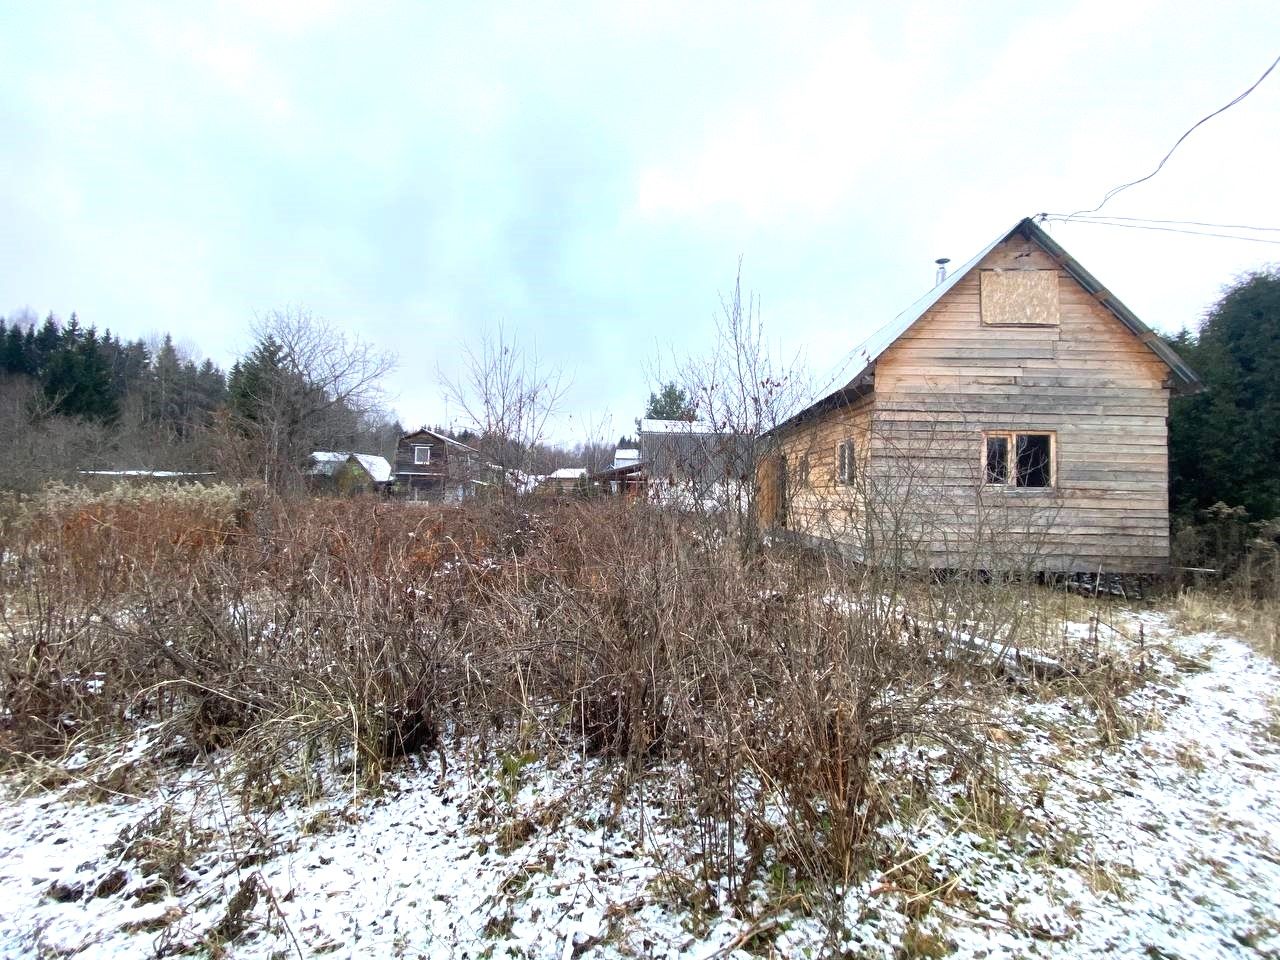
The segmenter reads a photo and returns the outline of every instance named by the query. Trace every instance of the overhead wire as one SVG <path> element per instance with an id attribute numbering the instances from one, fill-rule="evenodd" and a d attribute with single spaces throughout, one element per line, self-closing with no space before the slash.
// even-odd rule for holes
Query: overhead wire
<path id="1" fill-rule="evenodd" d="M 1280 63 L 1279 56 L 1272 63 L 1252 85 L 1225 105 L 1202 118 L 1184 132 L 1152 171 L 1145 176 L 1113 188 L 1107 192 L 1097 206 L 1088 210 L 1081 210 L 1069 215 L 1069 219 L 1085 214 L 1097 213 L 1105 204 L 1122 191 L 1151 179 L 1159 172 L 1177 149 L 1197 128 L 1240 102 L 1253 92 Z"/>
<path id="2" fill-rule="evenodd" d="M 1083 215 L 1047 214 L 1048 217 L 1065 220 L 1070 219 L 1074 222 L 1115 221 L 1183 226 L 1195 226 L 1219 229 L 1244 230 L 1262 232 L 1280 232 L 1280 227 L 1214 223 L 1200 221 L 1116 216 L 1112 215 Z"/>
<path id="3" fill-rule="evenodd" d="M 1099 225 L 1130 229 L 1139 229 L 1236 240 L 1240 241 L 1276 245 L 1280 245 L 1280 239 L 1272 239 L 1206 231 L 1184 229 L 1153 224 L 1115 222 L 1099 219 L 1083 219 L 1050 214 L 1041 215 L 1041 219 L 1048 222 L 1058 222 L 1089 225 Z"/>

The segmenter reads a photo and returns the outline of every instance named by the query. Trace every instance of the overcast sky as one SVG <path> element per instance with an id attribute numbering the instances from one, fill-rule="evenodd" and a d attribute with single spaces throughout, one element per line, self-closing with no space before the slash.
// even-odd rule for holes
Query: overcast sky
<path id="1" fill-rule="evenodd" d="M 1280 52 L 1280 2 L 1187 2 L 832 4 L 553 4 L 270 2 L 84 4 L 0 1 L 0 313 L 54 311 L 132 338 L 166 330 L 226 367 L 249 346 L 253 315 L 295 304 L 399 354 L 388 389 L 406 425 L 446 420 L 436 369 L 452 370 L 460 344 L 499 323 L 573 378 L 557 433 L 571 442 L 607 412 L 616 436 L 643 412 L 653 359 L 705 349 L 719 302 L 742 256 L 744 285 L 760 295 L 765 323 L 782 351 L 804 353 L 820 381 L 865 337 L 929 289 L 937 256 L 962 262 L 1024 215 L 1094 207 L 1108 188 L 1148 173 L 1186 128 L 1248 87 Z M 1280 227 L 1280 69 L 1247 99 L 1193 133 L 1157 177 L 1116 197 L 1106 214 Z M 1052 235 L 1149 324 L 1168 331 L 1195 324 L 1232 276 L 1280 259 L 1280 245 L 1061 223 Z"/>

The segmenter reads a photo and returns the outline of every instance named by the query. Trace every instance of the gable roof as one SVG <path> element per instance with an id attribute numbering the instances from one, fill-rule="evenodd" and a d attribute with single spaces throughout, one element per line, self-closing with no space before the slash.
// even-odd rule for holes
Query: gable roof
<path id="1" fill-rule="evenodd" d="M 646 419 L 640 420 L 638 432 L 642 434 L 650 433 L 671 434 L 714 434 L 728 431 L 720 431 L 712 424 L 704 421 L 686 420 Z"/>
<path id="2" fill-rule="evenodd" d="M 890 346 L 902 336 L 998 246 L 1016 235 L 1020 235 L 1034 243 L 1108 310 L 1165 364 L 1170 372 L 1173 389 L 1180 393 L 1194 393 L 1203 388 L 1199 377 L 1167 344 L 1030 218 L 1024 218 L 989 244 L 889 323 L 875 332 L 852 352 L 857 372 L 846 384 L 789 418 L 776 429 L 787 426 L 798 420 L 850 402 L 875 390 L 872 375 L 876 362 Z"/>
<path id="3" fill-rule="evenodd" d="M 454 447 L 473 453 L 478 453 L 479 451 L 468 445 L 424 426 L 401 436 L 401 441 L 424 434 Z"/>
<path id="4" fill-rule="evenodd" d="M 385 458 L 375 455 L 334 451 L 316 451 L 311 453 L 312 467 L 306 472 L 313 476 L 333 476 L 341 465 L 353 459 L 366 471 L 374 482 L 384 483 L 390 480 L 392 471 L 389 463 Z"/>

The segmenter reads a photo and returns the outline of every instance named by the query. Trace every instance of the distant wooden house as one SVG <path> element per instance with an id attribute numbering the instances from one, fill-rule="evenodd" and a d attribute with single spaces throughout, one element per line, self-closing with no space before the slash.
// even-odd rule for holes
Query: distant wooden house
<path id="1" fill-rule="evenodd" d="M 486 463 L 475 448 L 432 430 L 424 428 L 403 435 L 398 441 L 391 485 L 392 494 L 403 499 L 433 501 L 460 501 L 475 495 L 487 486 L 497 482 L 495 470 Z"/>
<path id="2" fill-rule="evenodd" d="M 588 472 L 586 468 L 580 467 L 567 467 L 559 469 L 544 477 L 538 487 L 539 490 L 561 494 L 568 494 L 586 491 L 589 483 Z"/>
<path id="3" fill-rule="evenodd" d="M 329 451 L 316 451 L 311 454 L 305 475 L 309 488 L 315 492 L 347 495 L 362 493 L 380 492 L 385 489 L 391 478 L 391 467 L 385 458 L 376 455 Z"/>
<path id="4" fill-rule="evenodd" d="M 647 474 L 638 448 L 617 448 L 611 465 L 590 475 L 589 480 L 593 490 L 606 494 L 633 497 L 642 496 L 647 486 Z"/>
<path id="5" fill-rule="evenodd" d="M 604 494 L 637 497 L 642 496 L 647 489 L 648 479 L 643 463 L 637 461 L 607 468 L 589 475 L 590 490 Z"/>
<path id="6" fill-rule="evenodd" d="M 765 527 L 802 542 L 836 547 L 857 558 L 889 557 L 934 568 L 1017 569 L 1074 572 L 1156 572 L 1168 566 L 1169 550 L 1167 418 L 1170 395 L 1199 390 L 1199 380 L 1175 352 L 1029 218 L 998 238 L 855 352 L 848 382 L 767 434 L 757 472 L 759 521 Z"/>

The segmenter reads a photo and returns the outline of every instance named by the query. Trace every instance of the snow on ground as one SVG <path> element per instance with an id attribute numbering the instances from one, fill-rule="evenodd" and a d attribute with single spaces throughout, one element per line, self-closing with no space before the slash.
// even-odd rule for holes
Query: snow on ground
<path id="1" fill-rule="evenodd" d="M 1215 635 L 1175 636 L 1161 616 L 1140 616 L 1148 638 L 1166 641 L 1170 655 L 1150 654 L 1153 679 L 1124 698 L 1122 720 L 1142 729 L 1113 748 L 1099 748 L 1100 724 L 1086 705 L 1065 699 L 1012 710 L 1004 732 L 1016 745 L 1011 784 L 1023 800 L 1017 819 L 999 839 L 930 812 L 910 839 L 911 849 L 923 850 L 935 876 L 958 884 L 958 920 L 939 925 L 959 956 L 1123 956 L 1196 960 L 1215 957 L 1280 956 L 1280 672 L 1237 639 Z"/>
<path id="2" fill-rule="evenodd" d="M 1086 693 L 1043 699 L 1010 695 L 990 745 L 1010 800 L 983 813 L 974 794 L 939 756 L 904 747 L 885 760 L 886 784 L 924 783 L 927 803 L 900 791 L 900 810 L 880 829 L 884 864 L 834 904 L 845 923 L 833 932 L 756 883 L 741 907 L 691 906 L 679 878 L 698 848 L 679 806 L 639 808 L 636 788 L 620 806 L 612 794 L 617 772 L 593 761 L 549 764 L 528 754 L 503 753 L 468 762 L 457 748 L 416 761 L 390 778 L 382 796 L 352 798 L 349 780 L 313 803 L 269 803 L 247 813 L 219 785 L 229 771 L 199 765 L 148 780 L 115 776 L 104 799 L 89 799 L 84 758 L 72 762 L 69 783 L 37 790 L 23 771 L 7 775 L 0 825 L 0 956 L 148 957 L 190 951 L 238 957 L 596 957 L 894 956 L 1195 958 L 1280 955 L 1280 670 L 1228 635 L 1178 636 L 1160 615 L 1140 614 L 1150 646 L 1148 682 L 1129 693 L 1116 713 L 1095 709 Z M 144 732 L 131 746 L 134 757 L 153 749 Z"/>

